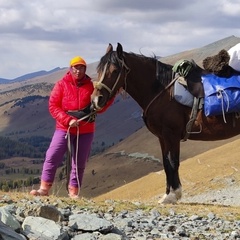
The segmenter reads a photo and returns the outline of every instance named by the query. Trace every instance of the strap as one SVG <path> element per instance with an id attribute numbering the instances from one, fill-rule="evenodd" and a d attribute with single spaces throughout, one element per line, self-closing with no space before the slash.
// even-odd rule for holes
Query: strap
<path id="1" fill-rule="evenodd" d="M 187 140 L 188 139 L 190 134 L 192 134 L 201 133 L 202 129 L 201 124 L 200 126 L 200 130 L 197 132 L 192 132 L 192 127 L 196 119 L 197 114 L 200 107 L 198 106 L 201 106 L 202 98 L 198 98 L 194 97 L 194 100 L 192 109 L 190 117 L 190 119 L 186 125 L 186 133 L 183 139 L 182 138 L 182 142 Z"/>
<path id="2" fill-rule="evenodd" d="M 72 146 L 70 137 L 71 137 L 69 130 L 71 128 L 69 127 L 66 135 L 65 138 L 67 138 L 67 144 L 68 150 L 66 164 L 66 188 L 68 193 L 69 193 L 69 189 L 70 173 L 72 166 L 71 168 L 72 160 Z M 76 150 L 75 154 L 76 176 L 78 184 L 78 196 L 80 192 L 80 184 L 78 172 L 78 161 L 77 161 L 79 149 L 78 150 L 79 142 L 79 127 L 77 127 L 77 133 Z"/>
<path id="3" fill-rule="evenodd" d="M 72 111 L 70 110 L 66 112 L 67 114 L 74 117 L 78 119 L 78 121 L 84 121 L 82 120 L 89 122 L 94 122 L 96 117 L 96 111 L 93 109 L 92 108 L 90 103 L 88 106 L 81 110 L 74 110 Z"/>
<path id="4" fill-rule="evenodd" d="M 70 178 L 71 164 L 72 152 L 71 145 L 70 136 L 70 132 L 68 131 L 66 136 L 67 140 L 67 143 L 68 149 L 66 163 L 66 188 L 68 192 L 68 187 Z"/>

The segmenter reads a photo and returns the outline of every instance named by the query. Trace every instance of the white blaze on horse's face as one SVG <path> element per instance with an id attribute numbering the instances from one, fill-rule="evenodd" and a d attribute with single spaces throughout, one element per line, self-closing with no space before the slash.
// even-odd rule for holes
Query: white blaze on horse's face
<path id="1" fill-rule="evenodd" d="M 103 108 L 98 105 L 99 99 L 100 96 L 101 98 L 100 91 L 98 89 L 94 88 L 94 90 L 91 96 L 91 101 L 94 106 L 94 107 L 96 110 L 100 110 Z"/>
<path id="2" fill-rule="evenodd" d="M 91 96 L 91 98 L 92 102 L 97 110 L 98 110 L 104 107 L 107 103 L 110 98 L 117 94 L 116 83 L 116 79 L 121 76 L 119 74 L 116 70 L 116 67 L 112 64 L 106 64 L 104 69 L 103 72 L 99 73 L 98 76 L 99 81 L 94 82 L 94 90 Z"/>

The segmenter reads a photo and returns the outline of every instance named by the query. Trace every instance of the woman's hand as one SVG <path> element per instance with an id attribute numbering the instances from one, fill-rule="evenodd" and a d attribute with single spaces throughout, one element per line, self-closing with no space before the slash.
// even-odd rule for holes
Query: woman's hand
<path id="1" fill-rule="evenodd" d="M 71 121 L 70 119 L 69 126 L 72 127 L 77 127 L 79 124 L 77 120 L 76 119 L 72 119 Z"/>

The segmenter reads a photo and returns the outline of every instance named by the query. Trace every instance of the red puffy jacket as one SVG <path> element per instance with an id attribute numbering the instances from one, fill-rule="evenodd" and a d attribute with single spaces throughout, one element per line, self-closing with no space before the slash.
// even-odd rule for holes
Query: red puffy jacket
<path id="1" fill-rule="evenodd" d="M 76 80 L 74 80 L 70 72 L 67 72 L 65 76 L 59 81 L 55 85 L 50 95 L 49 104 L 49 110 L 52 116 L 56 121 L 56 129 L 67 131 L 69 127 L 69 122 L 73 119 L 77 119 L 65 113 L 70 110 L 74 111 L 78 110 L 82 110 L 86 107 L 91 103 L 91 95 L 94 89 L 93 84 L 90 77 L 86 75 L 84 79 L 81 81 L 81 85 L 77 86 Z M 88 122 L 83 120 L 79 122 L 79 134 L 94 132 L 95 130 L 95 122 Z M 77 134 L 77 127 L 70 127 L 70 133 Z M 105 108 L 101 110 L 101 113 L 105 111 L 112 103 L 114 99 L 110 100 Z"/>

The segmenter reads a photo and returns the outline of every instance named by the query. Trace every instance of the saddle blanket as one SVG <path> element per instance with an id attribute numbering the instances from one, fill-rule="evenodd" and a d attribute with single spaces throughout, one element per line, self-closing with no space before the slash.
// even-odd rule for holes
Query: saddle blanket
<path id="1" fill-rule="evenodd" d="M 191 107 L 193 106 L 194 97 L 193 96 L 187 89 L 185 86 L 184 86 L 177 80 L 176 82 L 175 80 L 174 89 L 174 97 L 176 101 L 186 106 Z"/>
<path id="2" fill-rule="evenodd" d="M 218 77 L 218 76 L 211 74 L 206 75 L 202 76 L 202 81 L 204 89 L 205 94 L 204 103 L 204 112 L 206 116 L 210 116 L 223 115 L 226 113 L 236 112 L 240 112 L 240 75 L 235 75 L 229 78 Z"/>

